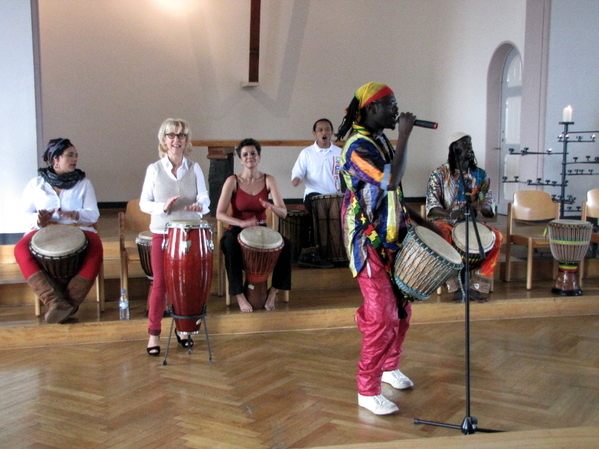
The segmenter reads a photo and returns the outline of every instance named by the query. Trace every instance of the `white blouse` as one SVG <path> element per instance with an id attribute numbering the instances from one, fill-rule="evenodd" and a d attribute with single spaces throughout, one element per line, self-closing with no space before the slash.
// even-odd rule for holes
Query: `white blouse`
<path id="1" fill-rule="evenodd" d="M 28 232 L 40 229 L 37 223 L 39 210 L 49 210 L 78 211 L 80 220 L 71 220 L 54 213 L 51 220 L 61 224 L 81 223 L 83 225 L 91 225 L 97 222 L 100 215 L 94 189 L 90 180 L 86 178 L 79 181 L 70 189 L 62 189 L 59 194 L 39 175 L 28 183 L 23 193 L 21 200 L 27 219 Z M 80 226 L 82 230 L 86 230 L 96 232 L 92 226 Z"/>

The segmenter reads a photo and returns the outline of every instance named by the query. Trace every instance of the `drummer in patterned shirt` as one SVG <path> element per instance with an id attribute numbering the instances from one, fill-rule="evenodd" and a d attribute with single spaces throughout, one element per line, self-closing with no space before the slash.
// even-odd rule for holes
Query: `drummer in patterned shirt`
<path id="1" fill-rule="evenodd" d="M 485 170 L 478 167 L 472 144 L 471 136 L 461 132 L 456 132 L 450 137 L 448 142 L 449 150 L 447 162 L 435 169 L 429 177 L 426 198 L 426 216 L 430 219 L 442 230 L 445 238 L 448 242 L 452 244 L 452 231 L 455 225 L 465 219 L 466 194 L 471 193 L 474 216 L 481 215 L 486 218 L 493 218 L 495 214 L 495 202 L 490 186 L 490 180 Z M 489 292 L 492 278 L 498 260 L 503 239 L 502 234 L 497 230 L 489 228 L 495 235 L 494 243 L 480 267 L 471 279 L 470 287 L 470 298 L 482 302 L 487 301 L 485 294 Z M 463 301 L 462 294 L 456 282 L 452 281 L 447 284 L 450 292 L 455 291 L 454 301 Z M 458 164 L 460 164 L 465 178 L 465 185 L 468 192 L 464 192 L 464 184 L 459 181 L 460 172 Z"/>

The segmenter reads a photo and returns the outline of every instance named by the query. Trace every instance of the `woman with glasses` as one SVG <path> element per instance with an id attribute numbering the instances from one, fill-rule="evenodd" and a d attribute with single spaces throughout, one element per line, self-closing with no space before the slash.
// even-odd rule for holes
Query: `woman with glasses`
<path id="1" fill-rule="evenodd" d="M 75 313 L 91 288 L 99 272 L 103 258 L 103 248 L 101 240 L 93 226 L 99 218 L 96 196 L 91 182 L 83 171 L 77 168 L 78 152 L 69 139 L 59 138 L 50 140 L 44 152 L 43 159 L 49 166 L 38 169 L 38 176 L 29 182 L 23 194 L 21 202 L 29 219 L 29 230 L 15 246 L 15 257 L 28 284 L 48 309 L 44 319 L 48 323 L 62 323 Z M 83 260 L 76 274 L 69 278 L 55 278 L 40 267 L 30 248 L 30 242 L 38 231 L 49 226 L 58 224 L 75 226 L 80 228 L 86 236 L 87 246 L 83 254 Z M 69 242 L 71 233 L 61 234 L 63 241 L 44 242 L 52 246 L 50 253 L 56 253 L 73 247 Z"/>
<path id="2" fill-rule="evenodd" d="M 188 125 L 184 120 L 168 118 L 162 124 L 158 133 L 159 160 L 148 166 L 142 189 L 140 204 L 141 210 L 151 215 L 150 230 L 152 234 L 151 262 L 153 273 L 153 283 L 148 314 L 149 321 L 148 326 L 149 339 L 146 350 L 150 356 L 159 356 L 160 352 L 159 338 L 161 331 L 161 324 L 166 302 L 166 285 L 164 271 L 164 254 L 162 248 L 167 223 L 176 220 L 197 220 L 209 212 L 210 201 L 205 184 L 205 179 L 199 164 L 187 159 L 192 150 L 191 141 L 191 133 Z M 193 340 L 189 338 L 182 339 L 177 335 L 178 342 L 185 348 L 193 347 Z"/>
<path id="3" fill-rule="evenodd" d="M 242 167 L 242 171 L 227 178 L 223 186 L 219 200 L 216 218 L 229 226 L 221 239 L 220 245 L 225 257 L 225 266 L 229 283 L 229 294 L 236 297 L 241 312 L 253 312 L 253 307 L 244 294 L 242 250 L 237 238 L 243 229 L 259 225 L 264 225 L 266 218 L 266 210 L 269 209 L 280 218 L 286 218 L 287 210 L 281 195 L 275 178 L 258 170 L 258 166 L 261 159 L 261 146 L 256 140 L 249 138 L 240 141 L 235 150 Z M 268 292 L 264 308 L 268 310 L 275 310 L 276 293 L 281 290 L 291 290 L 291 274 L 292 252 L 291 242 L 287 238 L 283 238 L 284 246 L 278 258 L 273 272 L 272 285 Z M 272 202 L 267 201 L 270 195 Z M 227 212 L 231 205 L 231 213 Z"/>

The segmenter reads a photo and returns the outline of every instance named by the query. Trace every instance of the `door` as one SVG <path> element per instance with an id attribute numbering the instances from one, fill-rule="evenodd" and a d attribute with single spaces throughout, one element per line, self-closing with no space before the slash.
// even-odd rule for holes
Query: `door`
<path id="1" fill-rule="evenodd" d="M 518 49 L 512 48 L 506 58 L 502 76 L 501 93 L 502 102 L 501 121 L 500 168 L 499 190 L 497 193 L 498 213 L 507 214 L 507 203 L 513 199 L 513 193 L 518 190 L 518 183 L 505 181 L 514 181 L 519 174 L 520 152 L 520 130 L 522 83 L 522 62 Z M 515 155 L 510 155 L 511 148 Z"/>

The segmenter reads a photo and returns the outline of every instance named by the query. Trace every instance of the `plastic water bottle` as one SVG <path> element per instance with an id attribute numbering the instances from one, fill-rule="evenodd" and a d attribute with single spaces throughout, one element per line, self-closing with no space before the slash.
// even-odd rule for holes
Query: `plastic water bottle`
<path id="1" fill-rule="evenodd" d="M 129 309 L 129 303 L 127 293 L 125 289 L 121 289 L 121 295 L 119 301 L 119 312 L 120 320 L 129 320 L 130 316 Z"/>

